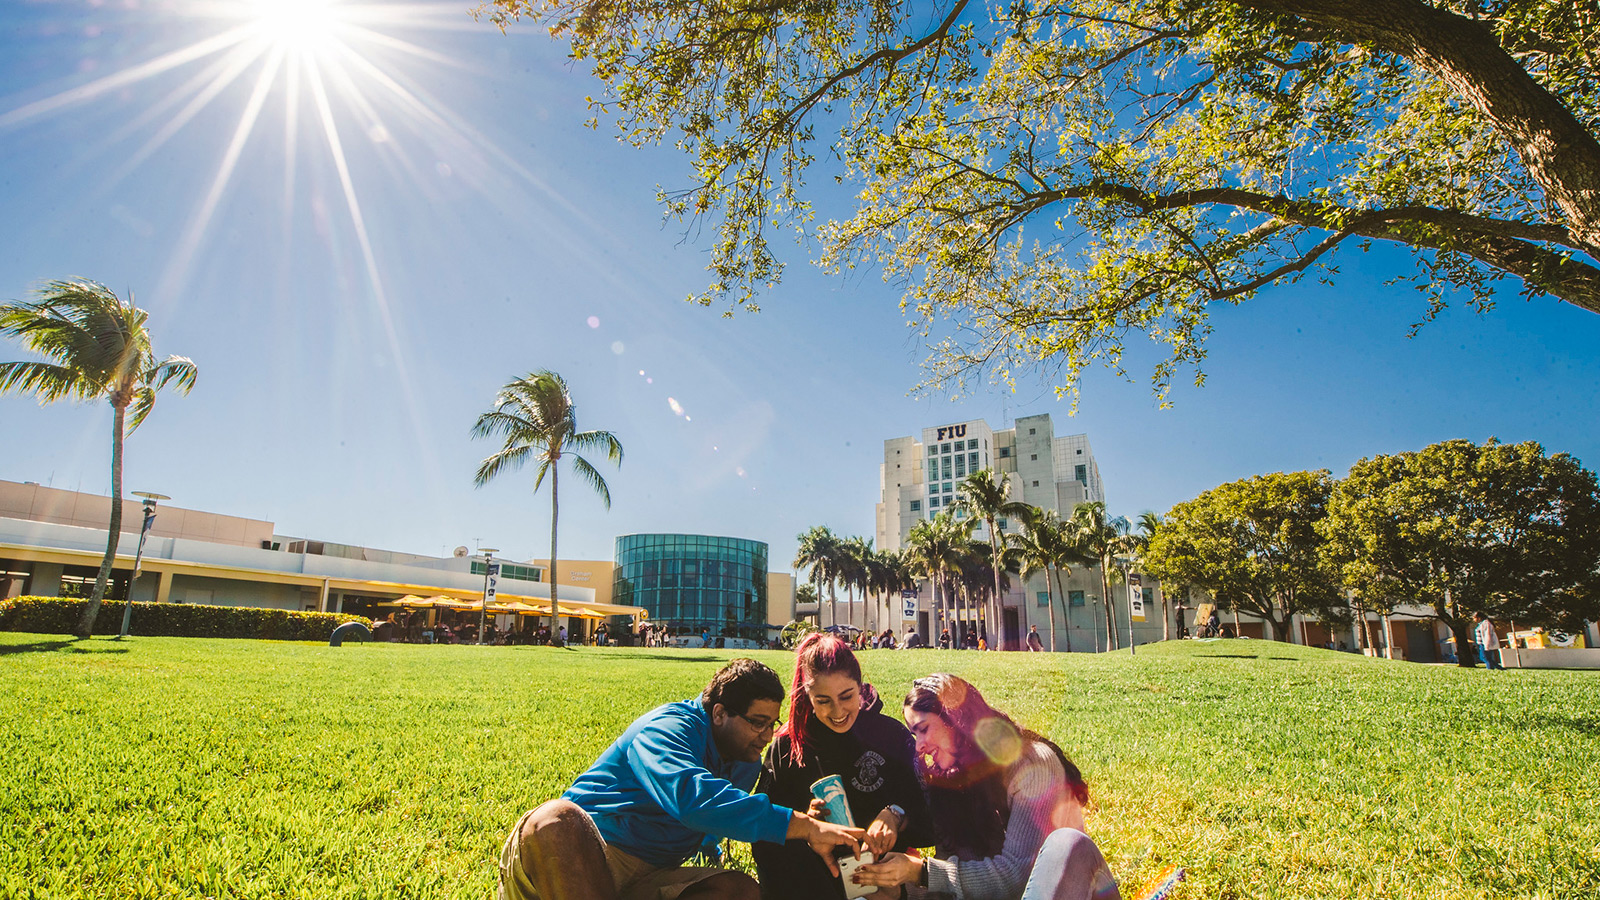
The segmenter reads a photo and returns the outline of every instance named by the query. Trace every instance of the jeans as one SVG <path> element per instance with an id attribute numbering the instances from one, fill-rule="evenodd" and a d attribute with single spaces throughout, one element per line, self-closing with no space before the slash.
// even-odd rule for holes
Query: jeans
<path id="1" fill-rule="evenodd" d="M 1491 649 L 1480 643 L 1478 647 L 1480 657 L 1488 670 L 1503 670 L 1500 660 L 1500 651 L 1497 649 Z"/>
<path id="2" fill-rule="evenodd" d="M 1121 900 L 1121 895 L 1100 850 L 1085 833 L 1071 828 L 1060 828 L 1049 834 L 1040 850 L 1026 884 L 1021 900 Z"/>

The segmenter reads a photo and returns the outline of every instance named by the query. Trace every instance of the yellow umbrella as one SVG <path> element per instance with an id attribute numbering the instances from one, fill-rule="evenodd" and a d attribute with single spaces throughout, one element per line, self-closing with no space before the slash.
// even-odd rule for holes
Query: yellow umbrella
<path id="1" fill-rule="evenodd" d="M 477 609 L 481 604 L 468 601 L 464 601 L 442 595 L 432 598 L 433 605 L 439 608 L 461 610 Z"/>
<path id="2" fill-rule="evenodd" d="M 415 609 L 430 608 L 435 605 L 435 601 L 429 598 L 425 598 L 417 595 L 407 595 L 397 600 L 384 602 L 380 605 L 391 605 Z"/>

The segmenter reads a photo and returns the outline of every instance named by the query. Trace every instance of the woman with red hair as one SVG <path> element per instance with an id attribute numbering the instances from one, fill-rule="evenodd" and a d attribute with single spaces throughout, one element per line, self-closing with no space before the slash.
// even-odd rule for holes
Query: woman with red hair
<path id="1" fill-rule="evenodd" d="M 932 845 L 933 836 L 922 790 L 914 768 L 914 741 L 904 725 L 881 712 L 882 704 L 871 684 L 864 683 L 859 662 L 846 641 L 829 633 L 812 633 L 798 646 L 787 721 L 767 752 L 764 771 L 755 789 L 794 809 L 807 809 L 811 800 L 810 785 L 826 775 L 840 775 L 853 823 L 867 829 L 866 846 L 877 857 L 912 847 Z M 764 900 L 826 900 L 845 897 L 843 885 L 804 841 L 791 841 L 783 845 L 756 843 L 752 847 Z"/>
<path id="2" fill-rule="evenodd" d="M 952 896 L 970 900 L 1111 900 L 1121 895 L 1100 851 L 1086 833 L 1084 815 L 1089 790 L 1079 770 L 1052 741 L 1018 726 L 1009 716 L 993 708 L 970 682 L 948 673 L 918 678 L 904 701 L 905 721 L 915 739 L 918 770 L 926 783 L 937 854 L 934 858 L 894 852 L 856 870 L 855 882 L 887 889 L 893 897 L 904 884 L 908 897 Z"/>

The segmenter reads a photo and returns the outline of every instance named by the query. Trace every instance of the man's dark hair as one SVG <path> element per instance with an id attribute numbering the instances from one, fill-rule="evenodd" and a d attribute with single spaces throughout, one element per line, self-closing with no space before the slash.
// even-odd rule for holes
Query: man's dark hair
<path id="1" fill-rule="evenodd" d="M 767 666 L 753 659 L 741 658 L 731 661 L 716 673 L 702 694 L 702 702 L 708 710 L 719 702 L 730 714 L 743 715 L 755 700 L 764 699 L 781 703 L 786 695 L 778 674 Z"/>

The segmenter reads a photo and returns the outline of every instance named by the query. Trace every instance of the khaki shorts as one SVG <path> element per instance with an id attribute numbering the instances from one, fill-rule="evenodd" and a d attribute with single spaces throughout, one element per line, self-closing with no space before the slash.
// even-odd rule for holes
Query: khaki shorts
<path id="1" fill-rule="evenodd" d="M 726 873 L 726 869 L 703 867 L 674 867 L 660 868 L 605 843 L 596 829 L 595 837 L 604 847 L 607 861 L 621 900 L 676 900 L 688 888 L 711 877 Z M 527 875 L 520 858 L 521 848 L 519 836 L 529 811 L 518 822 L 505 840 L 499 862 L 497 900 L 562 900 L 541 897 Z"/>

